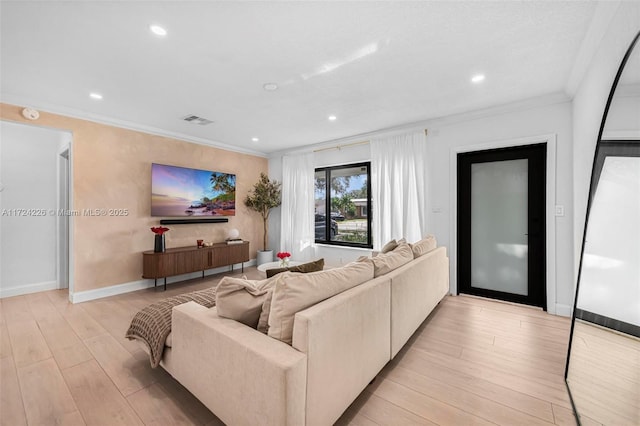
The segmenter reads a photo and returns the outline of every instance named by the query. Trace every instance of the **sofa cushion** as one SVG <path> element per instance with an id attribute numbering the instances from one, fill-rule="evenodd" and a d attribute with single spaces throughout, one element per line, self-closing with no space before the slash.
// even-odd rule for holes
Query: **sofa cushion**
<path id="1" fill-rule="evenodd" d="M 386 274 L 411 261 L 414 257 L 412 250 L 408 244 L 401 244 L 394 250 L 387 253 L 382 253 L 377 256 L 372 258 L 373 266 L 374 264 L 374 275 L 377 277 Z"/>
<path id="2" fill-rule="evenodd" d="M 299 265 L 283 268 L 270 269 L 266 270 L 267 279 L 279 273 L 288 271 L 295 272 L 306 273 L 319 271 L 323 270 L 324 266 L 324 257 L 315 261 L 306 263 Z"/>
<path id="3" fill-rule="evenodd" d="M 394 250 L 398 245 L 397 241 L 394 239 L 393 239 L 387 243 L 381 248 L 380 253 L 386 253 Z"/>
<path id="4" fill-rule="evenodd" d="M 337 294 L 363 283 L 373 278 L 373 264 L 369 262 L 353 262 L 343 267 L 305 274 L 289 272 L 277 275 L 282 278 L 276 281 L 273 291 L 268 322 L 268 335 L 289 344 L 292 344 L 294 317 L 296 313 Z"/>
<path id="5" fill-rule="evenodd" d="M 424 255 L 429 252 L 433 250 L 437 247 L 437 243 L 436 238 L 432 235 L 427 235 L 421 240 L 413 244 L 412 247 L 414 258 L 417 258 Z"/>
<path id="6" fill-rule="evenodd" d="M 275 278 L 263 280 L 249 280 L 242 278 L 224 277 L 219 283 L 216 289 L 216 300 L 217 312 L 219 316 L 235 320 L 247 325 L 253 328 L 257 328 L 263 304 L 275 282 Z"/>

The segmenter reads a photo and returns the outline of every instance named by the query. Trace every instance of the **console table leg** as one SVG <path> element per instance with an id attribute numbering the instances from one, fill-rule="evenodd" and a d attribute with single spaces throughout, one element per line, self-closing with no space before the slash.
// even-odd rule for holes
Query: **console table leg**
<path id="1" fill-rule="evenodd" d="M 166 291 L 166 286 L 167 284 L 166 277 L 164 277 L 164 291 Z"/>
<path id="2" fill-rule="evenodd" d="M 244 262 L 241 263 L 242 273 L 244 272 Z"/>
<path id="3" fill-rule="evenodd" d="M 154 288 L 157 287 L 157 278 L 154 278 Z"/>

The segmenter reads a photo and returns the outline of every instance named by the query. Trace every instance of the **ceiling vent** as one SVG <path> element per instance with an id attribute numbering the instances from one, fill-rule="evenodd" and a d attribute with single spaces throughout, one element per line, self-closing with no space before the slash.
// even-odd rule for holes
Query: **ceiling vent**
<path id="1" fill-rule="evenodd" d="M 201 125 L 207 125 L 213 123 L 213 121 L 194 115 L 188 115 L 182 118 L 182 119 L 187 122 L 194 124 Z"/>

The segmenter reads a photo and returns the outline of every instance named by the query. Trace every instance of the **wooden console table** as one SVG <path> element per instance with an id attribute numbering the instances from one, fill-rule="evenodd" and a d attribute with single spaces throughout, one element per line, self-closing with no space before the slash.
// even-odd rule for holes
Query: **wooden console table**
<path id="1" fill-rule="evenodd" d="M 234 264 L 241 263 L 244 272 L 244 262 L 249 261 L 249 241 L 244 241 L 238 244 L 217 243 L 212 246 L 199 248 L 195 246 L 172 248 L 162 252 L 147 251 L 143 252 L 143 273 L 142 278 L 153 279 L 157 287 L 157 278 L 164 278 L 164 287 L 166 291 L 166 277 L 201 271 L 204 279 L 205 270 L 230 265 L 232 271 Z"/>

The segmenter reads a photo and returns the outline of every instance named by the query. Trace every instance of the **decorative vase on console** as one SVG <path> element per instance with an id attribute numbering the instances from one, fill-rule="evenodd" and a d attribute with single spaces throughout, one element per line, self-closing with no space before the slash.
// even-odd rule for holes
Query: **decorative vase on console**
<path id="1" fill-rule="evenodd" d="M 165 252 L 166 247 L 165 244 L 165 237 L 164 233 L 170 230 L 169 228 L 163 227 L 150 227 L 151 231 L 155 233 L 154 252 L 160 253 L 161 252 Z"/>
<path id="2" fill-rule="evenodd" d="M 280 267 L 285 268 L 289 266 L 289 262 L 291 255 L 289 252 L 279 252 L 278 251 L 277 256 L 280 260 Z"/>

